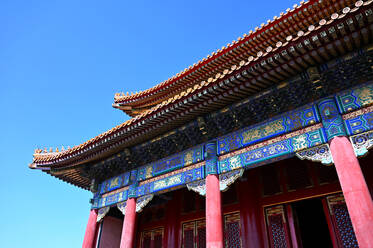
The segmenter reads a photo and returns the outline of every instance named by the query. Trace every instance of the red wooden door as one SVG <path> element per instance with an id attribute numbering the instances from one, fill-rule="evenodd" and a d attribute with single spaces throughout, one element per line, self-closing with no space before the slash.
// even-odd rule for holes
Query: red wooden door
<path id="1" fill-rule="evenodd" d="M 151 230 L 143 231 L 141 235 L 141 248 L 162 248 L 163 246 L 163 239 L 164 229 L 162 228 L 158 228 Z"/>
<path id="2" fill-rule="evenodd" d="M 182 247 L 185 248 L 205 248 L 206 246 L 206 232 L 205 221 L 204 219 L 202 220 L 196 220 L 184 223 L 182 227 L 183 233 L 182 237 L 183 237 Z"/>

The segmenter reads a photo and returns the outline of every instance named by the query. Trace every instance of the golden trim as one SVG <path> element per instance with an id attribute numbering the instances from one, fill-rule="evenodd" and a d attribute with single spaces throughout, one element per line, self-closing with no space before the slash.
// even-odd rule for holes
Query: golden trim
<path id="1" fill-rule="evenodd" d="M 272 204 L 262 205 L 261 206 L 263 209 L 269 207 L 284 204 L 291 203 L 303 200 L 314 198 L 316 198 L 329 195 L 340 193 L 343 192 L 340 190 L 338 191 L 334 191 L 326 193 L 314 195 L 306 197 L 297 198 L 290 200 L 286 201 L 278 202 Z"/>

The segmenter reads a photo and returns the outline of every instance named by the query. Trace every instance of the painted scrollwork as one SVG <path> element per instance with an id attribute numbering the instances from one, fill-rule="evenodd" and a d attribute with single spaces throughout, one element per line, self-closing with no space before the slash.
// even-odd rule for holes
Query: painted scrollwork
<path id="1" fill-rule="evenodd" d="M 231 184 L 232 184 L 239 178 L 243 175 L 244 169 L 240 169 L 232 171 L 222 174 L 219 175 L 220 189 L 222 192 L 226 191 Z"/>
<path id="2" fill-rule="evenodd" d="M 103 207 L 105 208 L 100 208 L 98 211 L 97 218 L 97 222 L 100 222 L 105 216 L 109 211 L 110 209 L 110 207 Z"/>
<path id="3" fill-rule="evenodd" d="M 136 212 L 141 212 L 144 207 L 152 200 L 154 195 L 152 194 L 148 195 L 145 195 L 138 198 L 137 197 L 136 204 Z"/>
<path id="4" fill-rule="evenodd" d="M 126 207 L 126 201 L 118 203 L 117 204 L 117 208 L 121 211 L 123 215 L 125 215 Z"/>
<path id="5" fill-rule="evenodd" d="M 373 147 L 373 131 L 370 131 L 365 133 L 352 136 L 350 138 L 351 143 L 354 149 L 355 153 L 357 157 L 365 155 L 368 151 L 369 149 Z"/>
<path id="6" fill-rule="evenodd" d="M 205 179 L 201 179 L 203 180 L 196 181 L 191 183 L 189 183 L 186 185 L 188 190 L 190 190 L 194 191 L 202 196 L 205 196 L 206 194 L 206 184 Z"/>
<path id="7" fill-rule="evenodd" d="M 317 162 L 321 162 L 323 164 L 329 165 L 333 163 L 333 159 L 328 144 L 325 144 L 318 146 L 307 149 L 296 153 L 296 156 L 302 160 L 306 159 Z"/>

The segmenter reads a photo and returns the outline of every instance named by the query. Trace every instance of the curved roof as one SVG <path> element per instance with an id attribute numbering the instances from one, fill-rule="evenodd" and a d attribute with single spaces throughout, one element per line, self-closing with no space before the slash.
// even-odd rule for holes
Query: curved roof
<path id="1" fill-rule="evenodd" d="M 221 72 L 217 72 L 206 80 L 197 82 L 191 85 L 187 89 L 163 99 L 156 105 L 144 110 L 133 118 L 81 144 L 66 150 L 51 152 L 39 150 L 35 150 L 33 162 L 30 167 L 44 170 L 64 180 L 68 177 L 64 174 L 59 175 L 52 172 L 50 168 L 66 168 L 73 177 L 79 179 L 73 166 L 106 157 L 126 147 L 146 140 L 162 133 L 168 129 L 200 114 L 199 109 L 210 112 L 219 108 L 229 102 L 242 98 L 242 93 L 236 93 L 246 87 L 246 94 L 252 94 L 260 91 L 278 81 L 279 78 L 285 78 L 291 75 L 292 67 L 295 74 L 304 69 L 300 65 L 310 58 L 309 54 L 319 63 L 323 61 L 328 61 L 330 57 L 324 57 L 325 49 L 321 50 L 322 46 L 318 46 L 316 40 L 308 45 L 310 46 L 302 57 L 296 57 L 296 64 L 286 52 L 299 42 L 306 46 L 306 42 L 312 37 L 324 37 L 319 34 L 345 20 L 345 16 L 351 12 L 355 12 L 362 6 L 368 5 L 373 1 L 358 1 L 352 9 L 348 8 L 349 1 L 342 0 L 338 1 L 327 1 L 334 3 L 325 8 L 321 6 L 319 11 L 314 10 L 322 3 L 310 1 L 306 12 L 313 10 L 309 17 L 314 15 L 318 17 L 304 19 L 296 25 L 297 29 L 291 24 L 293 31 L 292 35 L 288 35 L 282 40 L 276 41 L 274 46 L 263 46 L 252 48 L 259 50 L 254 56 L 245 53 L 246 57 Z M 284 65 L 275 68 L 269 65 L 271 57 L 276 58 L 276 54 L 280 58 L 279 63 Z M 245 67 L 249 73 L 247 82 L 243 82 L 236 73 L 242 72 Z M 343 37 L 342 33 L 338 33 L 338 37 L 332 38 L 337 42 Z M 278 20 L 278 25 L 285 22 L 284 17 Z M 293 15 L 299 15 L 299 11 L 292 11 Z M 350 40 L 341 39 L 347 44 Z M 70 179 L 75 185 L 79 184 Z M 209 94 L 215 89 L 215 93 Z M 292 17 L 288 15 L 287 20 Z M 280 62 L 282 59 L 287 62 Z M 329 44 L 322 41 L 325 45 Z"/>
<path id="2" fill-rule="evenodd" d="M 194 85 L 202 81 L 206 81 L 217 74 L 230 69 L 233 65 L 238 64 L 241 60 L 251 56 L 256 57 L 260 52 L 264 51 L 269 47 L 276 47 L 276 43 L 283 41 L 287 36 L 296 34 L 296 32 L 309 26 L 310 23 L 313 24 L 337 11 L 349 1 L 340 1 L 312 0 L 307 2 L 302 1 L 299 5 L 295 4 L 292 9 L 288 8 L 285 13 L 280 13 L 279 17 L 275 16 L 272 20 L 267 20 L 267 23 L 263 23 L 252 31 L 235 40 L 195 63 L 167 80 L 160 83 L 149 89 L 134 93 L 116 93 L 114 97 L 114 102 L 113 107 L 120 109 L 131 116 L 135 116 L 167 99 L 176 95 Z"/>

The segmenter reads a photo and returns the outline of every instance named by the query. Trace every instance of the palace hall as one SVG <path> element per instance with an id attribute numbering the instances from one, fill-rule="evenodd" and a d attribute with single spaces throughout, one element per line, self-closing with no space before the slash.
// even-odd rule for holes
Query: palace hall
<path id="1" fill-rule="evenodd" d="M 81 144 L 67 149 L 35 150 L 30 168 L 41 171 L 63 181 L 92 192 L 92 198 L 87 200 L 87 230 L 82 230 L 83 248 L 205 248 L 246 248 L 373 247 L 373 152 L 369 151 L 373 143 L 373 0 L 309 0 L 295 5 L 168 79 L 146 90 L 134 93 L 114 93 L 113 107 L 131 119 Z"/>

